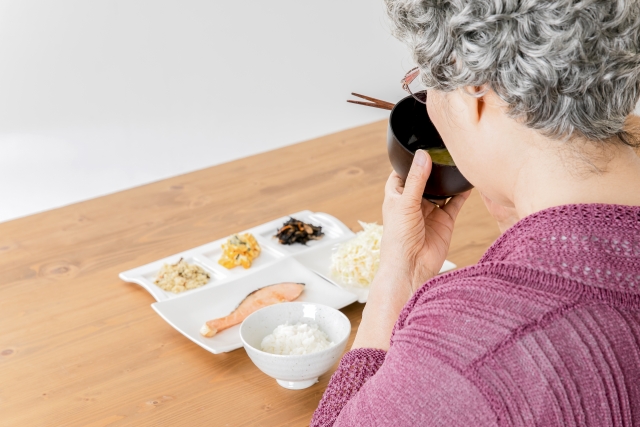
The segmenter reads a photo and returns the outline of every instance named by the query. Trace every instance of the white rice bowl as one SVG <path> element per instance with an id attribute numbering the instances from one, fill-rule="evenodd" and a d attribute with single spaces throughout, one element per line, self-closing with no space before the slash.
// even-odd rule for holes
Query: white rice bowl
<path id="1" fill-rule="evenodd" d="M 261 371 L 277 380 L 281 386 L 291 389 L 301 389 L 309 387 L 317 382 L 319 376 L 325 373 L 342 357 L 351 331 L 351 324 L 347 317 L 340 311 L 324 305 L 304 302 L 290 302 L 269 306 L 257 311 L 246 318 L 240 328 L 240 336 L 248 356 Z M 286 325 L 290 327 L 300 323 L 308 326 L 299 326 L 295 337 L 284 337 L 287 331 L 292 332 L 294 328 L 284 328 L 279 335 L 282 341 L 267 339 L 267 343 L 280 346 L 283 352 L 295 350 L 297 348 L 314 348 L 315 351 L 303 354 L 275 354 L 262 350 L 262 344 L 266 337 L 273 334 L 277 327 Z M 333 344 L 325 348 L 316 348 L 324 345 L 316 332 L 326 333 L 326 339 Z M 317 331 L 312 327 L 317 325 Z"/>

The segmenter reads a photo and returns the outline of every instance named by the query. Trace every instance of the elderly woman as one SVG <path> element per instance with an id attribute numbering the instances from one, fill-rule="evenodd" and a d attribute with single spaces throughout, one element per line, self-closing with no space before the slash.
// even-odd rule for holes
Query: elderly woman
<path id="1" fill-rule="evenodd" d="M 435 277 L 446 256 L 456 216 L 468 194 L 453 197 L 445 206 L 437 207 L 421 198 L 432 162 L 425 152 L 417 152 L 406 182 L 393 172 L 386 185 L 381 262 L 352 349 L 342 359 L 312 419 L 313 426 L 554 426 L 640 426 L 640 159 L 634 151 L 637 141 L 627 125 L 640 95 L 640 0 L 385 0 L 398 38 L 410 46 L 427 90 L 427 111 L 462 173 L 480 192 L 504 232 L 475 266 Z"/>

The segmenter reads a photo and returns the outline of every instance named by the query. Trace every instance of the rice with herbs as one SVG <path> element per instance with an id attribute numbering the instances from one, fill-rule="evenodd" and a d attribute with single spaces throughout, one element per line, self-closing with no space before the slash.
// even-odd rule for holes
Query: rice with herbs
<path id="1" fill-rule="evenodd" d="M 194 264 L 190 264 L 182 259 L 175 264 L 164 264 L 158 273 L 154 283 L 162 289 L 169 292 L 178 293 L 182 292 L 186 290 L 194 289 L 208 283 L 210 276 L 206 271 L 199 266 Z"/>

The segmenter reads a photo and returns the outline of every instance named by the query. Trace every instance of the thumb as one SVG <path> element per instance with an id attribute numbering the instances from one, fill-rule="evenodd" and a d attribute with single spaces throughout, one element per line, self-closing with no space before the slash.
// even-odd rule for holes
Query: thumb
<path id="1" fill-rule="evenodd" d="M 421 202 L 426 182 L 430 174 L 432 166 L 431 158 L 430 157 L 425 150 L 417 150 L 415 154 L 411 167 L 406 180 L 402 196 L 414 202 L 422 203 Z"/>

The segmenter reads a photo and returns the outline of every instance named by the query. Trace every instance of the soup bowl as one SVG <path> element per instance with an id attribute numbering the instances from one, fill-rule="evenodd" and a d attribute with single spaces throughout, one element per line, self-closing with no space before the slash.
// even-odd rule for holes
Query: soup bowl
<path id="1" fill-rule="evenodd" d="M 404 180 L 408 176 L 416 149 L 446 148 L 440 136 L 428 115 L 426 106 L 416 100 L 411 95 L 403 99 L 395 105 L 390 114 L 387 137 L 387 148 L 390 161 L 394 169 Z M 457 167 L 433 162 L 432 170 L 425 187 L 423 197 L 430 199 L 445 199 L 464 192 L 474 187 L 468 182 Z"/>

